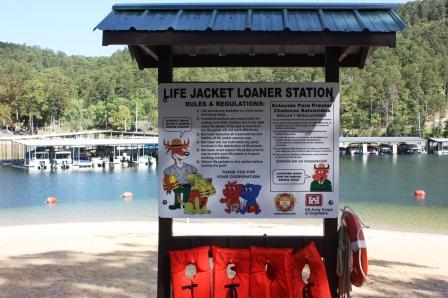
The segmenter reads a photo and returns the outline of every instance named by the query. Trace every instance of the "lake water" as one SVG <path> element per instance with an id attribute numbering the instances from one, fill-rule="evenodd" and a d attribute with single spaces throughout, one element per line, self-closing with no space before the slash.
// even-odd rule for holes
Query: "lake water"
<path id="1" fill-rule="evenodd" d="M 115 170 L 96 170 L 45 172 L 32 173 L 4 166 L 0 170 L 0 225 L 40 223 L 95 221 L 148 220 L 157 218 L 157 179 L 156 170 L 151 168 L 131 168 Z M 341 156 L 340 168 L 341 192 L 341 208 L 346 204 L 353 208 L 370 227 L 423 232 L 448 233 L 448 158 L 433 155 L 411 156 L 390 156 Z M 416 189 L 424 189 L 427 194 L 425 201 L 416 200 L 414 193 Z M 56 196 L 60 202 L 54 206 L 45 205 L 45 201 L 48 196 Z M 134 200 L 124 201 L 121 196 L 126 190 L 134 193 Z"/>

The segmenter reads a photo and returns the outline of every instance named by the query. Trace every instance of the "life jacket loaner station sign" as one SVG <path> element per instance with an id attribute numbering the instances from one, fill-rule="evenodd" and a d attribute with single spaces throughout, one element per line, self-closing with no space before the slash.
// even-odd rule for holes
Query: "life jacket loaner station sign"
<path id="1" fill-rule="evenodd" d="M 336 218 L 338 214 L 339 180 L 339 85 L 335 83 L 172 83 L 159 85 L 159 160 L 158 164 L 159 184 L 159 216 L 166 218 L 197 217 L 224 218 L 265 217 Z"/>

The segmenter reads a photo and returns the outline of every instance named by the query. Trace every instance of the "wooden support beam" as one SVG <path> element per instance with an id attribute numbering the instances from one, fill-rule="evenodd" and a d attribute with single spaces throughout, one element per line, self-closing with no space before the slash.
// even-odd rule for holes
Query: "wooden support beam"
<path id="1" fill-rule="evenodd" d="M 359 68 L 362 69 L 364 68 L 367 58 L 372 54 L 373 50 L 373 48 L 369 47 L 363 47 L 362 49 L 361 47 L 360 59 L 360 63 Z"/>
<path id="2" fill-rule="evenodd" d="M 323 236 L 247 236 L 249 235 L 241 236 L 204 236 L 179 236 L 173 237 L 172 245 L 177 249 L 187 249 L 200 246 L 214 245 L 229 248 L 247 248 L 251 246 L 256 246 L 280 248 L 292 248 L 298 250 L 304 247 L 313 241 L 322 256 L 325 253 L 324 240 Z"/>
<path id="3" fill-rule="evenodd" d="M 172 218 L 159 218 L 158 249 L 158 261 L 157 284 L 157 298 L 162 298 L 171 297 L 170 270 L 170 264 L 168 255 L 168 251 L 172 249 L 173 231 L 172 227 L 173 223 Z M 159 63 L 158 68 L 158 83 L 169 83 L 173 82 L 172 50 L 170 46 L 160 47 L 158 50 Z"/>
<path id="4" fill-rule="evenodd" d="M 153 47 L 145 45 L 138 45 L 143 51 L 145 54 L 151 57 L 156 61 L 159 61 L 159 59 L 153 48 Z"/>
<path id="5" fill-rule="evenodd" d="M 350 32 L 290 32 L 286 31 L 280 32 L 218 32 L 214 31 L 196 32 L 186 32 L 166 31 L 162 32 L 142 31 L 111 31 L 105 30 L 103 33 L 103 45 L 121 44 L 128 45 L 148 45 L 152 46 L 165 45 L 169 45 L 173 46 L 180 45 L 254 45 L 285 45 L 327 46 L 378 46 L 395 47 L 396 41 L 396 33 Z"/>
<path id="6" fill-rule="evenodd" d="M 197 56 L 182 55 L 178 56 L 173 56 L 173 67 L 177 68 L 188 67 L 325 67 L 325 55 L 314 55 L 314 56 L 294 54 L 281 56 L 277 55 L 257 55 L 253 56 L 245 55 L 233 55 L 219 56 L 215 55 Z M 340 67 L 359 67 L 360 59 L 359 54 L 350 54 L 340 63 Z M 144 68 L 154 68 L 159 66 L 151 57 L 147 56 L 143 58 L 143 64 Z"/>
<path id="7" fill-rule="evenodd" d="M 145 56 L 141 53 L 141 49 L 137 48 L 139 47 L 134 45 L 129 45 L 128 47 L 131 57 L 136 60 L 138 66 L 140 70 L 143 70 L 145 67 L 146 62 L 144 61 L 146 60 Z"/>
<path id="8" fill-rule="evenodd" d="M 325 257 L 325 264 L 332 297 L 337 297 L 338 282 L 338 278 L 336 273 L 337 259 L 338 236 L 337 232 L 338 228 L 338 218 L 326 218 L 324 221 L 324 235 Z M 325 81 L 339 83 L 339 58 L 342 50 L 338 47 L 326 47 L 325 77 Z"/>
<path id="9" fill-rule="evenodd" d="M 326 52 L 325 57 L 325 82 L 334 82 L 339 83 L 339 59 L 341 51 L 341 47 L 326 47 L 325 52 Z"/>
<path id="10" fill-rule="evenodd" d="M 172 83 L 173 81 L 173 61 L 172 48 L 169 46 L 159 46 L 157 49 L 157 53 L 159 58 L 158 69 L 158 83 Z"/>
<path id="11" fill-rule="evenodd" d="M 173 232 L 172 226 L 173 222 L 172 218 L 159 218 L 158 251 L 158 260 L 157 283 L 157 298 L 171 297 L 171 290 L 170 267 L 170 263 L 168 253 L 172 248 Z"/>
<path id="12" fill-rule="evenodd" d="M 341 63 L 351 52 L 353 50 L 352 47 L 344 47 L 340 49 L 342 50 L 341 51 L 339 59 L 339 63 Z"/>

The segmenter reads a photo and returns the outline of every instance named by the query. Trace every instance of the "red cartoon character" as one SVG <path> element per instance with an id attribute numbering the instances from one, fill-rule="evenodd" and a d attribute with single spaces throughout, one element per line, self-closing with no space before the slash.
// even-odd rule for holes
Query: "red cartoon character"
<path id="1" fill-rule="evenodd" d="M 238 184 L 237 181 L 231 182 L 229 181 L 225 186 L 224 190 L 223 188 L 223 193 L 224 197 L 220 199 L 220 203 L 225 203 L 227 208 L 223 210 L 227 213 L 229 213 L 233 212 L 238 213 L 240 209 L 241 205 L 240 200 L 240 195 L 242 192 L 243 186 L 242 184 Z"/>
<path id="2" fill-rule="evenodd" d="M 329 165 L 323 164 L 325 163 L 320 163 L 320 164 L 316 166 L 315 164 L 314 169 L 314 175 L 312 176 L 313 180 L 310 187 L 310 191 L 315 192 L 331 192 L 332 190 L 332 186 L 331 181 L 327 179 L 328 177 L 329 172 L 330 168 Z"/>

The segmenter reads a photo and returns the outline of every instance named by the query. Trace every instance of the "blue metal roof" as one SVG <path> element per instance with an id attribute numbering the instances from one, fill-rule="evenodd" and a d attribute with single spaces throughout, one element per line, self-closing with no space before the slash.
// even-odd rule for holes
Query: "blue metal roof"
<path id="1" fill-rule="evenodd" d="M 184 4 L 118 4 L 113 6 L 113 10 L 96 28 L 101 30 L 116 31 L 126 31 L 130 30 L 145 31 L 253 31 L 268 31 L 319 32 L 323 31 L 336 32 L 396 32 L 401 30 L 406 26 L 394 10 L 395 5 L 385 4 L 331 4 L 319 3 L 315 4 L 299 3 L 270 3 L 222 4 L 218 3 L 210 4 L 198 3 Z"/>

